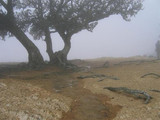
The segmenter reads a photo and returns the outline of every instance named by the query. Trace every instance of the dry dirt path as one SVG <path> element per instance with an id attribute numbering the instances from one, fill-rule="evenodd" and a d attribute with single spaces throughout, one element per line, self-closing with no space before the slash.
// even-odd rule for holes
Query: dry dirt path
<path id="1" fill-rule="evenodd" d="M 53 115 L 53 120 L 59 120 L 57 119 L 66 120 L 111 120 L 115 117 L 117 113 L 121 108 L 120 106 L 116 105 L 108 104 L 109 100 L 107 96 L 103 95 L 94 94 L 88 90 L 82 87 L 84 86 L 83 81 L 77 78 L 80 74 L 82 75 L 87 73 L 80 72 L 80 73 L 68 71 L 64 71 L 53 67 L 45 70 L 35 71 L 12 72 L 8 74 L 2 79 L 0 81 L 2 85 L 4 84 L 8 86 L 7 91 L 0 92 L 2 98 L 5 94 L 5 92 L 10 92 L 15 94 L 7 94 L 6 99 L 9 99 L 16 96 L 15 98 L 19 101 L 20 106 L 27 106 L 25 107 L 19 107 L 12 104 L 14 100 L 6 102 L 1 102 L 0 106 L 4 108 L 6 113 L 3 113 L 5 111 L 0 111 L 0 113 L 3 118 L 7 118 L 6 112 L 10 113 L 10 110 L 5 107 L 8 104 L 10 104 L 10 109 L 16 109 L 12 115 L 8 116 L 9 120 L 15 119 L 26 120 L 51 120 Z M 39 107 L 43 111 L 36 111 Z M 49 119 L 47 119 L 47 115 L 51 115 Z M 36 100 L 40 104 L 38 105 L 36 104 Z M 44 106 L 50 106 L 51 104 L 52 108 Z M 18 90 L 18 96 L 15 95 L 17 92 Z M 58 104 L 58 108 L 54 105 Z M 63 108 L 63 104 L 67 106 Z M 35 111 L 32 113 L 28 112 L 30 111 Z M 56 104 L 56 100 L 59 101 Z M 50 108 L 47 111 L 46 108 Z M 19 110 L 20 112 L 15 113 Z M 50 100 L 56 98 L 55 100 Z M 51 101 L 49 102 L 47 104 L 47 101 Z M 55 118 L 54 114 L 57 116 Z M 44 111 L 46 110 L 46 114 Z M 52 111 L 54 111 L 53 113 L 52 115 Z M 4 97 L 3 101 L 5 100 Z M 45 109 L 41 108 L 44 107 Z M 32 96 L 35 95 L 37 96 Z M 37 108 L 35 109 L 32 108 Z"/>
<path id="2" fill-rule="evenodd" d="M 1 74 L 0 79 L 0 116 L 0 120 L 6 120 L 4 119 L 13 120 L 160 120 L 160 93 L 152 91 L 153 89 L 160 90 L 160 78 L 154 74 L 160 75 L 160 61 L 150 60 L 138 58 L 138 60 L 131 58 L 127 58 L 127 61 L 123 58 L 124 59 L 108 60 L 109 64 L 106 68 L 98 67 L 103 65 L 105 61 L 97 60 L 99 61 L 91 61 L 90 67 L 97 67 L 92 69 L 88 72 L 86 71 L 76 72 L 63 70 L 55 67 L 49 67 L 45 69 L 36 71 L 31 71 L 11 72 L 5 75 Z M 104 87 L 126 87 L 131 89 L 135 89 L 147 92 L 147 93 L 153 97 L 149 104 L 144 104 L 144 100 L 140 99 L 136 99 L 130 96 L 127 96 L 123 94 L 114 93 L 114 92 L 104 89 Z M 119 78 L 119 80 L 115 80 L 108 78 L 104 79 L 98 78 L 87 78 L 83 80 L 76 78 L 79 76 L 89 76 L 95 74 L 102 74 L 110 76 Z M 79 61 L 81 66 L 87 66 L 90 62 L 85 63 L 85 61 Z M 144 75 L 149 73 L 148 77 Z"/>

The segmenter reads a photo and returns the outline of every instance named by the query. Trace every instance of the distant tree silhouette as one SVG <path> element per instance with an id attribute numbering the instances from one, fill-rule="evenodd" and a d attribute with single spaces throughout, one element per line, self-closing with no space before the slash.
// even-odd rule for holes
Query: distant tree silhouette
<path id="1" fill-rule="evenodd" d="M 30 63 L 32 65 L 39 65 L 43 63 L 44 63 L 42 56 L 39 51 L 38 49 L 33 43 L 25 34 L 24 32 L 28 29 L 29 25 L 28 20 L 24 19 L 21 15 L 21 8 L 22 4 L 21 0 L 0 0 L 0 35 L 1 39 L 5 39 L 5 36 L 15 36 L 26 49 L 28 53 L 29 64 Z M 25 14 L 24 12 L 23 14 Z"/>
<path id="2" fill-rule="evenodd" d="M 61 50 L 55 53 L 55 61 L 65 65 L 67 62 L 67 56 L 70 50 L 71 46 L 71 37 L 76 33 L 80 32 L 80 31 L 85 29 L 89 31 L 91 31 L 95 28 L 98 23 L 98 20 L 100 20 L 108 17 L 112 15 L 121 15 L 124 20 L 129 21 L 130 21 L 131 16 L 133 16 L 137 14 L 142 8 L 142 0 L 49 0 L 50 4 L 50 13 L 49 18 L 54 28 L 59 34 L 62 38 L 64 43 L 64 48 Z"/>
<path id="3" fill-rule="evenodd" d="M 157 40 L 156 47 L 157 58 L 160 59 L 160 39 L 158 42 Z"/>

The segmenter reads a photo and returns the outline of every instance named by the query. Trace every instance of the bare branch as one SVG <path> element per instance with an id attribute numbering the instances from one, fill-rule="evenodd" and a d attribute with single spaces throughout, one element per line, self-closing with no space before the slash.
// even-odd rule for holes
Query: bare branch
<path id="1" fill-rule="evenodd" d="M 58 31 L 50 31 L 50 33 L 56 33 Z"/>
<path id="2" fill-rule="evenodd" d="M 0 0 L 0 4 L 7 10 L 7 4 L 2 0 Z"/>

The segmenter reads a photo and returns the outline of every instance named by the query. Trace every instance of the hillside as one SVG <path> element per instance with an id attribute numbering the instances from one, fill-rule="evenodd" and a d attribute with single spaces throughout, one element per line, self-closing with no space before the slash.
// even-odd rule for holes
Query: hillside
<path id="1" fill-rule="evenodd" d="M 0 80 L 0 96 L 1 94 L 0 103 L 1 101 L 0 108 L 0 120 L 8 119 L 9 120 L 15 119 L 20 120 L 92 120 L 152 120 L 156 120 L 160 119 L 160 114 L 159 110 L 160 102 L 160 76 L 160 61 L 156 60 L 153 58 L 135 57 L 130 58 L 103 58 L 91 60 L 73 60 L 71 62 L 81 67 L 73 70 L 69 69 L 62 69 L 58 67 L 54 66 L 50 67 L 49 66 L 42 69 L 32 70 L 24 69 L 14 70 L 12 66 L 9 72 L 9 64 L 6 69 L 3 64 L 3 70 L 1 67 Z M 117 92 L 111 91 L 107 89 L 103 89 L 106 87 L 115 87 L 113 88 L 124 87 L 133 90 L 143 91 L 148 94 L 153 98 L 150 99 L 148 104 L 145 104 L 145 96 L 142 95 L 143 98 L 124 93 L 123 91 Z M 4 67 L 7 72 L 3 72 Z"/>

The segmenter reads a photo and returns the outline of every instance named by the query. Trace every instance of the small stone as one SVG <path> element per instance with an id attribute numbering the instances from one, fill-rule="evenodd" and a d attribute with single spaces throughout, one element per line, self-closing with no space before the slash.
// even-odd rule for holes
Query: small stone
<path id="1" fill-rule="evenodd" d="M 147 120 L 152 120 L 152 118 L 147 118 Z"/>
<path id="2" fill-rule="evenodd" d="M 10 104 L 6 104 L 7 108 L 8 107 L 12 106 Z"/>
<path id="3" fill-rule="evenodd" d="M 111 97 L 111 99 L 114 99 L 114 97 Z"/>
<path id="4" fill-rule="evenodd" d="M 38 96 L 32 96 L 32 99 L 37 100 L 38 100 Z"/>
<path id="5" fill-rule="evenodd" d="M 149 107 L 147 107 L 147 110 L 151 110 L 151 108 Z"/>
<path id="6" fill-rule="evenodd" d="M 7 86 L 7 85 L 3 83 L 0 83 L 0 88 L 8 87 Z"/>

